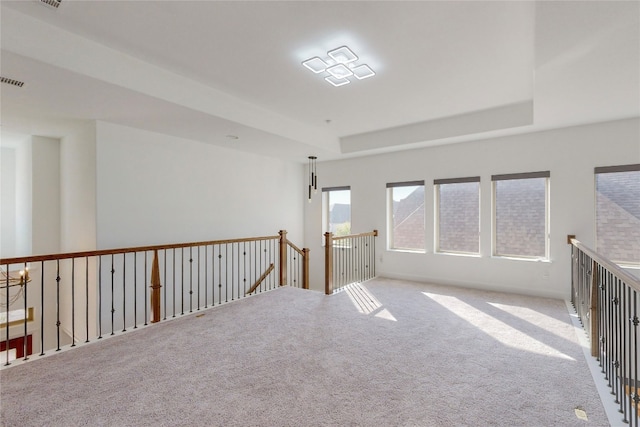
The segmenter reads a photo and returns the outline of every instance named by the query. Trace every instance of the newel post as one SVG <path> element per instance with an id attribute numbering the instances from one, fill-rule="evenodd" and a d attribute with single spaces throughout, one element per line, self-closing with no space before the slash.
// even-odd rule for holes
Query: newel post
<path id="1" fill-rule="evenodd" d="M 598 348 L 600 341 L 598 327 L 598 305 L 599 291 L 598 282 L 599 280 L 598 265 L 596 261 L 592 259 L 591 272 L 591 287 L 590 310 L 589 314 L 590 320 L 590 332 L 589 330 L 591 349 L 591 355 L 594 357 L 598 357 L 599 353 L 599 348 Z"/>
<path id="2" fill-rule="evenodd" d="M 309 251 L 311 251 L 307 248 L 302 248 L 303 254 L 303 267 L 302 288 L 305 289 L 309 289 Z"/>
<path id="3" fill-rule="evenodd" d="M 279 285 L 284 287 L 287 283 L 287 230 L 280 230 L 279 233 L 280 237 L 279 244 Z"/>
<path id="4" fill-rule="evenodd" d="M 325 294 L 329 295 L 333 293 L 333 245 L 332 238 L 333 234 L 330 232 L 326 232 L 324 236 L 325 236 Z"/>
<path id="5" fill-rule="evenodd" d="M 161 286 L 158 256 L 157 250 L 154 250 L 154 257 L 152 265 L 151 276 L 151 304 L 152 316 L 151 323 L 156 323 L 160 321 L 161 313 L 160 308 L 161 302 L 161 295 L 160 290 Z"/>

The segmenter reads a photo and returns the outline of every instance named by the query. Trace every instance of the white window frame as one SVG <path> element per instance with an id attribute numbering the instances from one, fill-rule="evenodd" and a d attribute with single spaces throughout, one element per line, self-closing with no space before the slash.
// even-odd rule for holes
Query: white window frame
<path id="1" fill-rule="evenodd" d="M 425 180 L 418 180 L 416 181 L 409 181 L 388 183 L 386 184 L 387 194 L 387 250 L 392 251 L 422 253 L 426 253 L 426 215 L 425 215 L 423 227 L 423 239 L 424 247 L 423 249 L 415 248 L 400 248 L 394 246 L 394 221 L 393 198 L 393 189 L 398 187 L 425 186 Z M 424 201 L 426 209 L 426 192 Z"/>
<path id="2" fill-rule="evenodd" d="M 445 179 L 438 179 L 434 180 L 434 252 L 441 254 L 449 254 L 473 256 L 479 256 L 481 248 L 481 193 L 480 176 L 474 177 L 457 178 Z M 478 228 L 477 232 L 478 244 L 478 252 L 473 252 L 462 251 L 442 250 L 440 246 L 440 185 L 447 184 L 470 183 L 473 182 L 478 182 Z"/>
<path id="3" fill-rule="evenodd" d="M 330 230 L 329 222 L 330 220 L 330 193 L 336 191 L 347 191 L 351 192 L 351 186 L 340 186 L 338 187 L 328 187 L 322 188 L 322 225 L 323 245 L 324 243 L 324 234 Z M 351 193 L 349 198 L 350 212 L 349 221 L 351 224 Z"/>
<path id="4" fill-rule="evenodd" d="M 527 260 L 540 261 L 550 261 L 550 171 L 540 171 L 542 172 L 519 173 L 495 175 L 491 176 L 492 184 L 492 256 L 498 258 L 503 258 Z M 496 185 L 497 181 L 510 180 L 514 180 L 535 179 L 536 178 L 545 178 L 545 240 L 545 254 L 542 256 L 537 255 L 507 254 L 501 254 L 497 252 L 497 223 L 496 212 L 497 208 Z"/>
<path id="5" fill-rule="evenodd" d="M 598 240 L 597 225 L 598 221 L 597 212 L 597 175 L 608 173 L 631 172 L 636 172 L 640 171 L 640 164 L 633 164 L 629 165 L 612 166 L 602 167 L 594 167 L 594 219 L 593 230 L 595 238 L 594 245 L 597 252 L 601 249 L 597 246 Z M 610 260 L 624 268 L 640 269 L 640 262 L 636 263 L 628 261 L 612 260 Z"/>

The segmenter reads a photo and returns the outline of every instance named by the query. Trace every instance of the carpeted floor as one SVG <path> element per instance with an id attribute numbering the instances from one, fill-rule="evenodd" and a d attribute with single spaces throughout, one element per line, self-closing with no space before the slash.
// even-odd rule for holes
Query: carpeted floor
<path id="1" fill-rule="evenodd" d="M 604 426 L 608 423 L 563 301 L 486 292 L 382 279 L 377 279 L 333 296 L 292 288 L 283 288 L 219 307 L 0 371 L 1 425 L 5 426 L 497 426 Z M 577 419 L 575 409 L 585 410 L 588 421 Z"/>

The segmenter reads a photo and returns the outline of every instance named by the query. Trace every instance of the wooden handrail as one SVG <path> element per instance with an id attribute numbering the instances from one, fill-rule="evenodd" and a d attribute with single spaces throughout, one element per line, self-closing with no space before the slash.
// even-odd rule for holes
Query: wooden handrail
<path id="1" fill-rule="evenodd" d="M 585 245 L 578 240 L 573 236 L 568 236 L 568 242 L 575 246 L 592 259 L 612 273 L 636 291 L 640 292 L 640 279 L 637 278 L 624 270 L 619 266 Z"/>
<path id="2" fill-rule="evenodd" d="M 273 270 L 274 269 L 274 265 L 275 264 L 271 263 L 267 270 L 266 270 L 254 284 L 244 295 L 248 295 L 255 291 L 256 289 L 265 279 Z"/>
<path id="3" fill-rule="evenodd" d="M 291 242 L 289 241 L 287 241 L 288 245 L 297 252 L 301 255 L 304 255 L 304 251 Z"/>
<path id="4" fill-rule="evenodd" d="M 24 336 L 27 336 L 27 322 L 33 321 L 34 316 L 40 320 L 40 354 L 66 346 L 61 338 L 68 335 L 73 346 L 80 342 L 80 335 L 86 335 L 84 343 L 119 331 L 126 332 L 127 328 L 158 323 L 170 316 L 174 317 L 212 306 L 244 297 L 243 290 L 254 281 L 246 296 L 255 295 L 257 287 L 269 292 L 277 286 L 287 285 L 287 259 L 291 264 L 292 285 L 309 289 L 309 250 L 300 248 L 287 241 L 287 231 L 281 230 L 279 235 L 121 248 L 5 258 L 0 259 L 0 290 L 14 285 L 24 287 L 24 308 L 30 315 L 15 324 L 8 322 L 3 327 L 6 341 L 16 335 L 20 324 L 24 324 Z M 39 285 L 29 286 L 29 300 L 25 283 L 31 281 L 30 273 L 39 272 Z M 8 292 L 2 302 L 8 306 L 14 302 Z M 267 270 L 256 281 L 254 274 L 263 268 Z M 283 273 L 281 282 L 277 283 L 274 274 Z M 55 330 L 45 330 L 45 325 L 55 325 Z M 37 304 L 28 303 L 37 295 Z M 30 272 L 28 263 L 36 264 Z M 225 269 L 232 274 L 221 274 Z M 204 282 L 200 279 L 204 269 Z M 290 251 L 287 242 L 295 249 Z M 75 328 L 84 324 L 83 330 Z"/>
<path id="5" fill-rule="evenodd" d="M 279 243 L 280 260 L 279 271 L 279 282 L 280 286 L 288 285 L 288 280 L 287 273 L 288 267 L 287 246 L 290 247 L 300 255 L 302 260 L 302 289 L 309 289 L 309 249 L 307 248 L 300 249 L 295 244 L 288 240 L 286 230 L 280 230 L 279 234 L 280 238 Z"/>
<path id="6" fill-rule="evenodd" d="M 276 236 L 269 236 L 246 238 L 208 241 L 162 245 L 158 245 L 113 249 L 75 252 L 55 254 L 40 255 L 23 257 L 7 258 L 0 259 L 0 265 L 15 264 L 30 262 L 50 261 L 52 260 L 76 258 L 138 252 L 161 250 L 200 246 L 214 245 L 255 241 L 266 240 L 274 240 L 280 238 L 277 234 Z"/>
<path id="7" fill-rule="evenodd" d="M 349 239 L 368 238 L 378 236 L 378 230 L 372 230 L 374 231 L 357 234 L 353 234 L 344 236 L 334 237 L 332 232 L 328 232 L 324 233 L 325 240 L 324 244 L 325 254 L 325 294 L 329 295 L 333 293 L 336 285 L 340 288 L 349 283 L 343 283 L 343 279 L 350 280 L 352 284 L 354 280 L 363 280 L 374 277 L 375 273 L 375 239 L 373 239 L 373 248 L 372 246 L 373 253 L 369 253 L 367 256 L 371 257 L 368 262 L 373 264 L 371 271 L 373 275 L 365 278 L 369 274 L 362 274 L 362 270 L 352 269 L 345 276 L 344 266 L 340 266 L 339 276 L 342 277 L 334 284 L 334 253 L 336 249 L 351 249 L 355 251 L 357 256 L 363 249 L 358 247 L 358 241 L 353 241 L 354 245 L 351 245 Z M 336 243 L 336 241 L 346 241 L 343 243 Z M 364 267 L 369 267 L 369 264 Z"/>
<path id="8" fill-rule="evenodd" d="M 332 237 L 333 241 L 345 239 L 360 237 L 371 236 L 377 237 L 378 235 L 378 230 L 374 230 L 371 232 L 367 232 L 358 234 L 346 235 L 347 236 Z"/>

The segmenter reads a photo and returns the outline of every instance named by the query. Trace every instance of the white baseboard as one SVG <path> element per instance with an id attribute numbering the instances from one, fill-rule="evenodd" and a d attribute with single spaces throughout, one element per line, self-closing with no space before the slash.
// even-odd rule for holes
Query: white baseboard
<path id="1" fill-rule="evenodd" d="M 535 289 L 526 289 L 475 282 L 454 281 L 448 280 L 436 279 L 420 276 L 416 276 L 401 274 L 390 272 L 382 272 L 377 276 L 393 279 L 405 280 L 426 283 L 475 289 L 499 292 L 512 293 L 523 295 L 564 300 L 566 299 L 566 295 L 561 292 L 555 292 L 543 291 Z"/>

